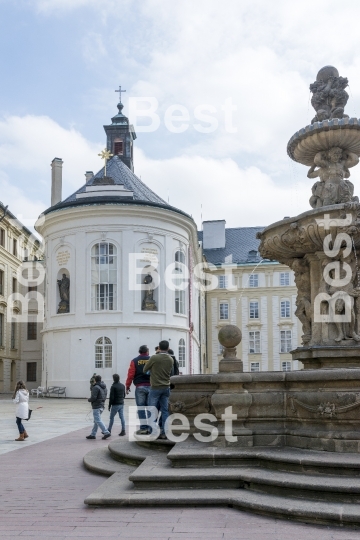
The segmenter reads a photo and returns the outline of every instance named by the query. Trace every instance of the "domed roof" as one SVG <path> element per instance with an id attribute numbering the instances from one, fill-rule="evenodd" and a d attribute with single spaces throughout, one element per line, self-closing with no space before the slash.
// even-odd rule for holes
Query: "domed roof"
<path id="1" fill-rule="evenodd" d="M 104 167 L 85 184 L 73 194 L 57 204 L 45 210 L 44 214 L 69 207 L 94 204 L 133 204 L 155 206 L 175 211 L 188 217 L 192 217 L 167 203 L 147 186 L 124 163 L 119 156 L 115 155 L 107 162 L 106 171 L 106 177 L 104 177 Z M 100 186 L 107 185 L 122 186 L 123 190 L 117 195 L 113 192 L 105 193 L 100 191 L 90 196 L 82 197 L 81 194 L 85 194 L 89 189 L 90 186 Z"/>

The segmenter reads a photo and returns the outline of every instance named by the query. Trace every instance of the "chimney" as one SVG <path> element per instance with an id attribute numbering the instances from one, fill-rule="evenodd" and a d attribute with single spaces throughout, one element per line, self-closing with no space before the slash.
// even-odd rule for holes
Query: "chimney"
<path id="1" fill-rule="evenodd" d="M 216 220 L 214 221 L 203 221 L 203 249 L 220 249 L 225 248 L 226 241 L 225 240 L 225 230 L 226 220 Z"/>
<path id="2" fill-rule="evenodd" d="M 93 171 L 86 171 L 85 175 L 86 179 L 86 185 L 88 182 L 94 175 Z"/>
<path id="3" fill-rule="evenodd" d="M 52 162 L 51 161 L 52 174 L 51 197 L 51 207 L 62 201 L 62 168 L 63 162 L 61 158 L 54 158 Z"/>

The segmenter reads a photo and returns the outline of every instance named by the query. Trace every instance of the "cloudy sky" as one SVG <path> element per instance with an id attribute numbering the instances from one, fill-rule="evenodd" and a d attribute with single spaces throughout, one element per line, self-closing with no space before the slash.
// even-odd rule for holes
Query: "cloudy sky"
<path id="1" fill-rule="evenodd" d="M 291 161 L 286 154 L 287 141 L 299 129 L 309 123 L 314 115 L 309 99 L 309 85 L 322 65 L 333 64 L 350 80 L 348 115 L 360 117 L 360 41 L 358 25 L 360 6 L 351 0 L 284 1 L 252 0 L 177 0 L 0 0 L 0 51 L 2 79 L 0 109 L 0 199 L 29 226 L 50 203 L 50 162 L 55 156 L 64 159 L 63 199 L 83 184 L 85 170 L 98 171 L 102 165 L 98 154 L 105 144 L 104 126 L 116 112 L 117 96 L 115 89 L 120 85 L 127 90 L 124 96 L 125 114 L 129 113 L 129 98 L 151 98 L 155 104 L 160 126 L 154 131 L 146 130 L 151 118 L 134 115 L 129 119 L 138 124 L 135 157 L 135 173 L 164 199 L 192 215 L 200 228 L 202 219 L 226 219 L 228 227 L 262 225 L 309 209 L 308 201 L 313 181 L 306 178 L 306 168 Z M 168 129 L 171 112 L 184 118 L 173 122 L 178 134 Z M 354 168 L 352 175 L 356 194 L 360 194 L 359 172 Z"/>

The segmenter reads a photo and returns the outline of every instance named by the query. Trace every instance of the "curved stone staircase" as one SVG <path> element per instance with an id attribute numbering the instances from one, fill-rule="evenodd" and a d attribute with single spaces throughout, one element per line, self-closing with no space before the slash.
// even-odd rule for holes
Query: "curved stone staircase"
<path id="1" fill-rule="evenodd" d="M 110 477 L 93 493 L 84 500 L 89 505 L 149 506 L 156 505 L 226 505 L 280 518 L 291 519 L 321 524 L 344 525 L 355 527 L 360 526 L 360 454 L 311 451 L 291 448 L 253 448 L 219 447 L 192 442 L 173 444 L 168 441 L 157 441 L 149 443 L 122 440 L 110 443 L 108 447 L 90 451 L 84 458 L 85 468 Z"/>

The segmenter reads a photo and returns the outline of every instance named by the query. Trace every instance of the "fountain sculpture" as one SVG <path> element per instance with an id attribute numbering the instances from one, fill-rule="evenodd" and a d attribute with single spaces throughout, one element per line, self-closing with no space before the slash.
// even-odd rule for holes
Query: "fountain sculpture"
<path id="1" fill-rule="evenodd" d="M 154 454 L 138 458 L 141 465 L 129 477 L 131 483 L 115 474 L 84 502 L 91 505 L 228 504 L 262 513 L 306 521 L 355 525 L 359 527 L 360 475 L 360 273 L 358 263 L 360 256 L 360 205 L 350 178 L 350 170 L 358 164 L 360 153 L 360 121 L 345 114 L 347 78 L 340 77 L 335 67 L 327 66 L 320 70 L 315 81 L 310 87 L 315 116 L 311 124 L 295 133 L 288 143 L 288 153 L 291 159 L 309 167 L 308 178 L 316 179 L 310 199 L 311 209 L 294 218 L 288 218 L 268 226 L 259 236 L 261 257 L 286 263 L 294 271 L 297 288 L 296 314 L 302 325 L 302 345 L 292 352 L 293 358 L 303 362 L 304 369 L 299 371 L 245 373 L 236 348 L 241 342 L 241 330 L 231 325 L 220 328 L 219 338 L 224 350 L 218 374 L 177 376 L 172 378 L 171 412 L 184 415 L 189 425 L 178 426 L 177 435 L 183 435 L 183 442 L 177 442 L 162 461 L 154 449 L 158 443 L 142 442 Z M 110 443 L 110 455 L 116 460 L 133 463 L 137 452 L 135 442 L 131 448 Z M 98 471 L 105 466 L 90 453 L 85 458 L 86 467 Z M 207 417 L 208 427 L 202 430 L 203 439 L 198 438 L 200 416 Z"/>

